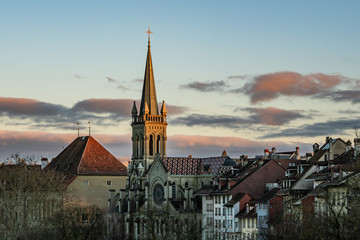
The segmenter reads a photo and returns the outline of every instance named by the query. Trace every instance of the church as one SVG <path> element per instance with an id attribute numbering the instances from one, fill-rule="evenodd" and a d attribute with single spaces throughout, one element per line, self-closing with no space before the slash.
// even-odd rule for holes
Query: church
<path id="1" fill-rule="evenodd" d="M 197 158 L 187 157 L 168 157 L 166 149 L 167 137 L 167 109 L 163 100 L 159 112 L 152 61 L 150 42 L 150 31 L 148 31 L 148 40 L 147 55 L 141 100 L 139 108 L 134 104 L 131 111 L 132 119 L 132 156 L 127 168 L 127 176 L 126 189 L 121 189 L 116 198 L 111 201 L 112 208 L 123 215 L 125 224 L 126 234 L 131 235 L 136 239 L 140 238 L 142 233 L 137 223 L 133 221 L 134 217 L 142 208 L 152 206 L 167 206 L 180 213 L 201 211 L 201 198 L 197 199 L 194 193 L 204 186 L 212 184 L 214 177 L 230 170 L 236 163 L 227 156 L 225 152 L 220 157 Z"/>

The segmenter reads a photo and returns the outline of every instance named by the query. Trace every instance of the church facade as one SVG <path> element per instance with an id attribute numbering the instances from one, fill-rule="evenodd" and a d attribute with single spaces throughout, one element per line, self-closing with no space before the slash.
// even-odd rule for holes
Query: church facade
<path id="1" fill-rule="evenodd" d="M 214 176 L 217 176 L 230 169 L 237 164 L 224 154 L 218 157 L 201 158 L 183 157 L 168 157 L 166 152 L 167 132 L 167 111 L 164 100 L 159 113 L 155 84 L 152 62 L 150 43 L 150 38 L 149 36 L 145 72 L 140 107 L 137 108 L 135 101 L 132 110 L 132 156 L 127 169 L 127 177 L 126 189 L 122 189 L 111 205 L 115 209 L 123 216 L 125 225 L 125 232 L 138 240 L 143 233 L 138 222 L 134 221 L 134 216 L 138 216 L 139 211 L 144 208 L 153 206 L 164 207 L 166 206 L 179 213 L 196 212 L 201 212 L 201 199 L 196 199 L 194 193 L 204 186 L 212 184 Z"/>

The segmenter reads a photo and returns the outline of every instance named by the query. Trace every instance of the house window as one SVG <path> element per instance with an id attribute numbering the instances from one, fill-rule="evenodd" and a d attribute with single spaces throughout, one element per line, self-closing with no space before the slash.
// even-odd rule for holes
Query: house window
<path id="1" fill-rule="evenodd" d="M 107 181 L 106 184 L 107 186 L 111 186 L 112 185 L 112 181 Z"/>
<path id="2" fill-rule="evenodd" d="M 88 180 L 84 180 L 83 184 L 85 185 L 83 186 L 89 186 L 89 181 Z"/>
<path id="3" fill-rule="evenodd" d="M 175 199 L 176 197 L 176 185 L 174 181 L 172 184 L 172 198 Z"/>

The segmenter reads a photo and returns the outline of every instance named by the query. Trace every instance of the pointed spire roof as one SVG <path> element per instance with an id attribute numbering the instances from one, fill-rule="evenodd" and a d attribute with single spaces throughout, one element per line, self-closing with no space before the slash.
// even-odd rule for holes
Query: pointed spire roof
<path id="1" fill-rule="evenodd" d="M 165 105 L 165 101 L 163 101 L 161 109 L 161 111 L 160 111 L 162 115 L 166 115 L 167 114 L 167 110 Z"/>
<path id="2" fill-rule="evenodd" d="M 149 110 L 149 114 L 152 115 L 158 115 L 158 106 L 156 94 L 155 84 L 153 70 L 151 54 L 150 45 L 150 28 L 147 33 L 149 34 L 148 43 L 148 50 L 147 55 L 145 72 L 143 86 L 141 102 L 140 109 L 140 115 L 143 115 L 145 108 L 145 102 L 147 102 Z"/>
<path id="3" fill-rule="evenodd" d="M 133 107 L 131 113 L 133 115 L 137 115 L 138 112 L 137 109 L 135 101 L 134 102 Z"/>

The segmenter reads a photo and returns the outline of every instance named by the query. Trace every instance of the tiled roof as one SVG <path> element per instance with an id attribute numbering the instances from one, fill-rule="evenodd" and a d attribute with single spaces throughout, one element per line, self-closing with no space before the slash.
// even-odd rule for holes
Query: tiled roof
<path id="1" fill-rule="evenodd" d="M 115 157 L 110 153 L 100 144 L 92 137 L 87 136 L 85 137 L 78 137 L 59 154 L 47 167 L 47 169 L 53 169 L 57 171 L 61 172 L 65 174 L 67 180 L 70 182 L 78 175 L 126 175 L 126 167 Z"/>
<path id="2" fill-rule="evenodd" d="M 225 204 L 223 205 L 226 206 L 230 206 L 230 207 L 232 206 L 241 200 L 247 193 L 239 193 L 237 194 L 230 200 Z"/>
<path id="3" fill-rule="evenodd" d="M 256 200 L 256 202 L 261 202 L 259 203 L 267 202 L 273 198 L 273 197 L 277 195 L 277 194 L 280 189 L 281 188 L 274 188 L 272 189 L 263 195 L 263 196 Z"/>
<path id="4" fill-rule="evenodd" d="M 192 158 L 170 157 L 165 157 L 160 160 L 166 169 L 172 175 L 213 175 L 218 174 L 222 166 L 226 164 L 228 166 L 232 165 L 236 165 L 236 163 L 228 157 L 221 157 L 199 158 Z"/>

